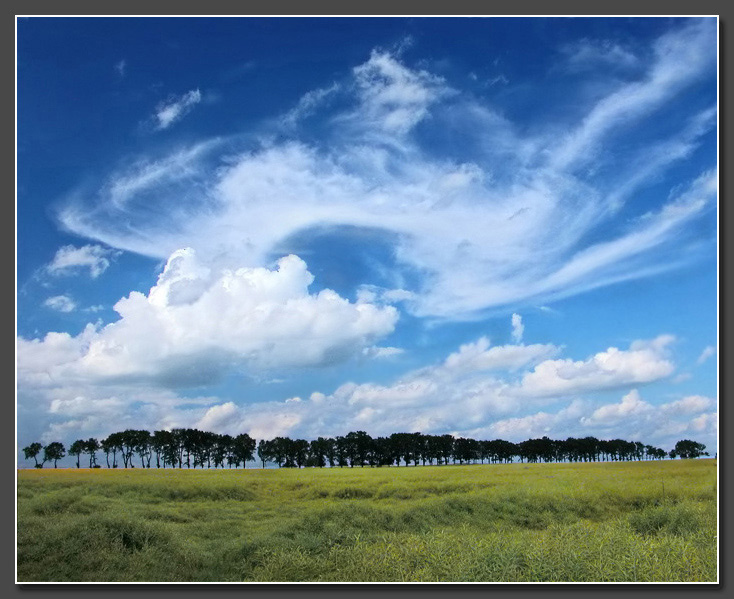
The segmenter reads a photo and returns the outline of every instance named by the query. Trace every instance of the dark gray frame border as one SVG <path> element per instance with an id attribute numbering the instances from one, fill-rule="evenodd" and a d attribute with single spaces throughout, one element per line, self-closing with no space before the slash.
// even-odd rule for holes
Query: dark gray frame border
<path id="1" fill-rule="evenodd" d="M 727 241 L 722 231 L 734 229 L 734 212 L 725 207 L 730 194 L 725 179 L 726 149 L 732 145 L 732 126 L 723 109 L 731 98 L 731 78 L 725 77 L 727 65 L 733 65 L 731 35 L 734 18 L 732 7 L 719 0 L 703 0 L 693 3 L 682 0 L 618 0 L 614 2 L 591 3 L 578 0 L 560 0 L 550 3 L 539 0 L 517 0 L 505 6 L 460 0 L 451 3 L 375 0 L 353 4 L 320 0 L 306 4 L 290 0 L 278 0 L 256 6 L 218 0 L 201 3 L 185 0 L 177 3 L 177 14 L 200 15 L 396 15 L 632 15 L 719 15 L 720 63 L 720 87 L 719 110 L 720 138 L 719 162 L 720 170 L 719 204 L 720 232 L 720 330 L 720 367 L 719 398 L 728 397 L 724 379 L 726 350 L 732 337 L 732 324 L 725 314 L 726 298 L 731 298 L 732 277 L 725 279 L 725 265 L 734 263 L 731 257 L 732 243 Z M 15 585 L 15 463 L 10 482 L 2 496 L 2 540 L 0 544 L 2 575 L 0 588 L 6 597 L 38 597 L 110 594 L 121 596 L 133 595 L 137 598 L 212 593 L 221 596 L 261 595 L 271 597 L 294 594 L 307 598 L 336 593 L 422 594 L 427 592 L 440 596 L 451 593 L 472 597 L 490 593 L 496 596 L 523 596 L 542 591 L 544 597 L 561 597 L 568 594 L 596 592 L 642 596 L 722 594 L 731 586 L 726 568 L 728 548 L 732 541 L 732 523 L 725 511 L 731 493 L 732 478 L 720 467 L 720 581 L 719 585 L 659 584 L 516 584 L 457 585 L 333 584 L 212 585 L 122 584 Z M 87 0 L 70 0 L 61 4 L 52 0 L 10 1 L 2 11 L 2 68 L 7 90 L 14 90 L 15 56 L 15 15 L 161 15 L 162 7 L 138 0 L 105 5 Z M 3 165 L 8 198 L 14 198 L 15 162 L 15 96 L 7 92 L 3 96 L 3 148 L 7 153 Z M 0 239 L 4 251 L 0 252 L 10 271 L 15 272 L 15 204 L 7 199 L 4 204 L 3 235 Z M 6 317 L 3 323 L 5 381 L 14 381 L 15 373 L 13 321 Z M 6 401 L 3 435 L 9 456 L 16 456 L 14 403 Z M 731 409 L 720 399 L 719 410 L 722 429 L 733 430 Z M 728 460 L 731 448 L 720 431 L 718 452 Z M 15 293 L 3 298 L 6 314 L 15 314 Z M 7 391 L 15 397 L 14 383 L 7 382 Z"/>

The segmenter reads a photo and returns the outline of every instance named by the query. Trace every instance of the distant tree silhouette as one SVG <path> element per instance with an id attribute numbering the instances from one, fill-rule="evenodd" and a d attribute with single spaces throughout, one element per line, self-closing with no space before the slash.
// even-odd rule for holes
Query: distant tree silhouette
<path id="1" fill-rule="evenodd" d="M 90 463 L 89 467 L 92 468 L 96 465 L 96 452 L 100 450 L 101 446 L 99 442 L 96 438 L 90 438 L 84 442 L 84 452 L 89 454 L 90 458 Z"/>
<path id="2" fill-rule="evenodd" d="M 310 442 L 309 450 L 311 462 L 313 466 L 322 468 L 326 465 L 329 454 L 333 444 L 333 440 L 322 437 L 320 437 Z"/>
<path id="3" fill-rule="evenodd" d="M 149 468 L 155 452 L 155 467 L 183 467 L 184 461 L 187 468 L 237 468 L 258 457 L 264 469 L 269 461 L 285 468 L 364 466 L 375 467 L 428 464 L 446 465 L 452 461 L 460 464 L 529 462 L 623 461 L 674 458 L 692 458 L 708 455 L 703 444 L 681 439 L 670 452 L 636 441 L 617 439 L 600 440 L 592 436 L 555 440 L 545 436 L 514 443 L 501 439 L 486 440 L 411 432 L 398 432 L 386 437 L 371 437 L 366 431 L 351 431 L 342 436 L 317 438 L 311 441 L 281 436 L 268 440 L 257 441 L 245 433 L 234 436 L 189 428 L 154 431 L 129 429 L 111 434 L 100 443 L 95 439 L 77 440 L 69 447 L 68 454 L 76 457 L 77 468 L 80 468 L 80 454 L 87 453 L 90 457 L 90 468 L 96 467 L 96 450 L 105 451 L 107 467 L 117 467 L 116 456 L 120 452 L 125 468 L 134 467 L 132 460 L 136 453 L 142 467 Z M 40 469 L 46 461 L 53 461 L 55 467 L 65 451 L 61 443 L 55 442 L 44 448 L 36 442 L 23 449 L 26 459 L 33 458 Z M 43 462 L 37 458 L 43 449 Z"/>
<path id="4" fill-rule="evenodd" d="M 65 456 L 65 448 L 61 442 L 53 442 L 44 447 L 44 461 L 53 461 L 54 465 L 54 468 L 57 468 L 57 461 Z"/>
<path id="5" fill-rule="evenodd" d="M 709 453 L 704 451 L 706 446 L 700 443 L 699 443 L 686 439 L 677 442 L 673 450 L 669 454 L 671 458 L 691 459 L 699 457 L 703 455 L 709 455 Z"/>
<path id="6" fill-rule="evenodd" d="M 257 453 L 258 457 L 261 461 L 263 470 L 265 467 L 267 462 L 273 461 L 272 445 L 271 441 L 264 440 L 260 440 L 257 447 Z"/>
<path id="7" fill-rule="evenodd" d="M 37 457 L 43 448 L 42 443 L 35 442 L 22 449 L 24 453 L 26 459 L 34 459 L 36 468 L 42 468 L 44 462 L 39 463 Z"/>
<path id="8" fill-rule="evenodd" d="M 82 453 L 86 453 L 86 441 L 82 440 L 76 440 L 70 445 L 68 453 L 73 456 L 76 456 L 76 464 L 77 468 L 80 468 L 80 457 Z"/>
<path id="9" fill-rule="evenodd" d="M 241 460 L 243 467 L 246 467 L 246 462 L 254 460 L 257 441 L 251 437 L 247 433 L 243 433 L 236 436 L 233 441 L 233 454 L 237 461 L 237 466 Z"/>

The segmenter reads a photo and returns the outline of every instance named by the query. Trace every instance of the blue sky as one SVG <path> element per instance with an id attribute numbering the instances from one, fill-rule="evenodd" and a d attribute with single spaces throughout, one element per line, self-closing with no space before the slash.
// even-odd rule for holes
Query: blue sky
<path id="1" fill-rule="evenodd" d="M 692 438 L 717 451 L 717 22 L 711 18 L 34 18 L 17 22 L 17 127 L 18 443 L 100 437 L 124 428 L 190 427 L 269 438 L 278 435 L 308 438 L 364 430 L 375 437 L 405 430 L 520 441 L 535 436 L 627 438 L 670 449 L 680 438 Z"/>

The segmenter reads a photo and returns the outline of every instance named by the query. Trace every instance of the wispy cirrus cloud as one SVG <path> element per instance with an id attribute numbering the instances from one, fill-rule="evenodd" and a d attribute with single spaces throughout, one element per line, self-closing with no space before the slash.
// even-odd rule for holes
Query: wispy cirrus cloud
<path id="1" fill-rule="evenodd" d="M 127 68 L 127 61 L 124 59 L 122 59 L 114 65 L 114 68 L 120 78 L 124 78 L 126 74 Z"/>
<path id="2" fill-rule="evenodd" d="M 615 69 L 628 69 L 638 67 L 641 61 L 630 48 L 626 48 L 620 43 L 606 39 L 599 40 L 584 38 L 563 46 L 559 49 L 565 60 L 560 68 L 577 73 L 597 69 L 604 67 Z"/>
<path id="3" fill-rule="evenodd" d="M 187 92 L 179 97 L 172 97 L 157 106 L 155 114 L 156 125 L 158 130 L 166 129 L 181 119 L 192 110 L 194 106 L 203 100 L 199 89 L 195 89 Z"/>
<path id="4" fill-rule="evenodd" d="M 340 84 L 308 92 L 284 119 L 296 123 L 306 115 L 319 121 L 326 138 L 309 140 L 307 130 L 282 138 L 271 138 L 259 145 L 233 137 L 225 144 L 208 142 L 161 157 L 138 160 L 136 167 L 114 173 L 92 201 L 70 202 L 58 214 L 66 229 L 117 247 L 165 259 L 180 247 L 194 247 L 201 258 L 259 267 L 272 261 L 274 252 L 288 253 L 288 240 L 317 228 L 361 227 L 384 231 L 395 261 L 383 266 L 399 278 L 413 282 L 398 289 L 407 294 L 402 306 L 416 315 L 459 320 L 519 302 L 539 302 L 673 268 L 686 260 L 686 231 L 715 206 L 717 173 L 707 170 L 658 204 L 664 207 L 640 217 L 630 199 L 651 180 L 693 151 L 716 124 L 711 106 L 688 112 L 679 131 L 647 142 L 654 152 L 643 161 L 633 152 L 615 152 L 645 115 L 664 114 L 669 100 L 716 69 L 715 22 L 696 19 L 659 37 L 640 64 L 641 77 L 619 81 L 607 95 L 594 101 L 562 135 L 550 125 L 551 134 L 520 134 L 521 128 L 499 112 L 430 71 L 408 67 L 398 56 L 377 49 Z M 449 130 L 464 140 L 472 155 L 459 160 L 422 141 L 427 131 L 440 135 Z M 614 169 L 604 168 L 609 155 L 615 155 Z M 177 107 L 165 119 L 179 118 Z M 364 283 L 386 286 L 376 279 Z"/>
<path id="5" fill-rule="evenodd" d="M 53 275 L 64 275 L 77 273 L 81 270 L 88 268 L 90 277 L 95 278 L 101 275 L 110 265 L 112 259 L 119 255 L 119 251 L 93 244 L 88 244 L 81 247 L 70 245 L 59 248 L 51 262 L 47 265 L 45 271 Z"/>
<path id="6" fill-rule="evenodd" d="M 697 359 L 696 364 L 700 365 L 707 361 L 710 358 L 716 355 L 716 348 L 713 346 L 707 346 L 702 352 Z"/>

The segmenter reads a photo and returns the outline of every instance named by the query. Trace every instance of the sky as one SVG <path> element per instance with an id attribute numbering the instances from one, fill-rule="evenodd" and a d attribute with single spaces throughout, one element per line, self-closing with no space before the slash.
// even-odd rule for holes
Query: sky
<path id="1" fill-rule="evenodd" d="M 684 437 L 704 443 L 712 455 L 717 452 L 717 194 L 717 21 L 711 18 L 29 18 L 17 20 L 17 433 L 19 465 L 28 443 L 97 438 L 128 428 L 153 430 L 185 427 L 269 439 L 278 436 L 310 439 L 362 430 L 373 436 L 415 432 L 518 441 L 543 436 L 621 438 L 670 449 Z"/>

